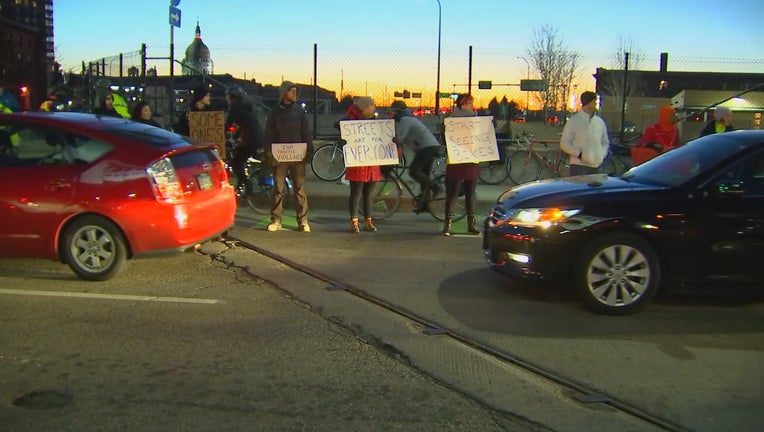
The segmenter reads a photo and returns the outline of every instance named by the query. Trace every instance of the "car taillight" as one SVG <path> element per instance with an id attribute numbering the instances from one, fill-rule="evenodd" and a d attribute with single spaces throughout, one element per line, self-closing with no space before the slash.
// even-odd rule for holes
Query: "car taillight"
<path id="1" fill-rule="evenodd" d="M 181 184 L 174 167 L 170 159 L 164 158 L 149 166 L 146 171 L 153 183 L 154 187 L 154 193 L 157 200 L 170 203 L 178 201 L 182 199 L 183 195 Z"/>

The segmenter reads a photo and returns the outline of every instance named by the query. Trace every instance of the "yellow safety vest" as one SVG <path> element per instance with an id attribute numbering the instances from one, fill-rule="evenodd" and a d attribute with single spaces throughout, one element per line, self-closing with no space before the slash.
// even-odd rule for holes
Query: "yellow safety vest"
<path id="1" fill-rule="evenodd" d="M 112 93 L 113 102 L 113 106 L 116 112 L 121 116 L 128 119 L 131 118 L 128 105 L 126 101 L 122 96 L 117 93 Z"/>

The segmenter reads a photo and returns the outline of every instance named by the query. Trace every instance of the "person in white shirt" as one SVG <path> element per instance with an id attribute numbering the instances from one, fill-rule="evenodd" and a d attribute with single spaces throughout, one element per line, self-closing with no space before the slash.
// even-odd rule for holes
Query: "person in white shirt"
<path id="1" fill-rule="evenodd" d="M 595 174 L 602 163 L 608 152 L 609 142 L 605 123 L 596 113 L 597 94 L 586 90 L 581 96 L 582 109 L 568 120 L 564 127 L 560 143 L 561 150 L 570 156 L 570 176 L 578 175 Z"/>

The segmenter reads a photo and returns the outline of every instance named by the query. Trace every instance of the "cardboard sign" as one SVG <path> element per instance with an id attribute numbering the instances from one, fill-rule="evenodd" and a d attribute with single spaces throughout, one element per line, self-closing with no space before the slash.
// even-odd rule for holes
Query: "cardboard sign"
<path id="1" fill-rule="evenodd" d="M 307 143 L 273 143 L 271 150 L 274 159 L 280 162 L 302 162 L 305 158 L 307 150 Z"/>
<path id="2" fill-rule="evenodd" d="M 226 156 L 225 151 L 225 115 L 223 111 L 191 111 L 188 113 L 189 127 L 189 137 L 194 141 L 213 143 L 216 145 L 221 159 L 225 160 Z"/>
<path id="3" fill-rule="evenodd" d="M 397 146 L 393 141 L 395 134 L 394 119 L 387 119 L 381 120 L 371 119 L 369 120 L 346 120 L 340 121 L 340 137 L 347 142 L 343 148 L 346 167 L 390 165 L 397 165 L 399 161 L 397 150 Z"/>
<path id="4" fill-rule="evenodd" d="M 451 117 L 444 120 L 446 144 L 449 164 L 482 162 L 500 160 L 492 116 L 476 116 L 474 117 Z"/>

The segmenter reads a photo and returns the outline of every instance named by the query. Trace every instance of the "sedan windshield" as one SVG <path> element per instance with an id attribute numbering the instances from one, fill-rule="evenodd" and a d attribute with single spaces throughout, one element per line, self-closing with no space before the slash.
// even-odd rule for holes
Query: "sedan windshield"
<path id="1" fill-rule="evenodd" d="M 623 178 L 636 182 L 660 186 L 677 186 L 683 184 L 750 145 L 750 140 L 740 140 L 738 135 L 733 132 L 716 134 L 694 140 L 681 147 L 674 149 L 631 169 L 624 173 Z"/>

